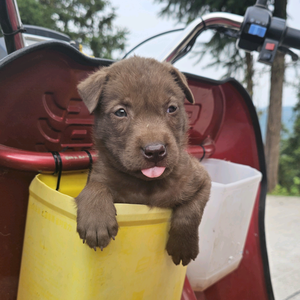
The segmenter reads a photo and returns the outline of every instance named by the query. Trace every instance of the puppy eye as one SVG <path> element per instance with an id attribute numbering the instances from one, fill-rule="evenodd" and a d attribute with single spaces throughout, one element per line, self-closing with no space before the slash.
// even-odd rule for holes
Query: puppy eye
<path id="1" fill-rule="evenodd" d="M 121 109 L 117 110 L 114 114 L 119 117 L 126 117 L 127 115 L 126 111 L 124 109 Z"/>
<path id="2" fill-rule="evenodd" d="M 168 113 L 172 113 L 176 111 L 177 109 L 177 107 L 172 105 L 168 107 L 167 111 Z"/>

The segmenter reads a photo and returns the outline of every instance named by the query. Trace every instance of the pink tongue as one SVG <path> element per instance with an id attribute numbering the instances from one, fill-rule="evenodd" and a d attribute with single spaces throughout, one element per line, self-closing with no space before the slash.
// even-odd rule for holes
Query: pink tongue
<path id="1" fill-rule="evenodd" d="M 151 178 L 155 178 L 161 176 L 163 173 L 165 169 L 165 167 L 152 167 L 154 168 L 145 169 L 141 170 L 143 174 L 147 177 Z"/>

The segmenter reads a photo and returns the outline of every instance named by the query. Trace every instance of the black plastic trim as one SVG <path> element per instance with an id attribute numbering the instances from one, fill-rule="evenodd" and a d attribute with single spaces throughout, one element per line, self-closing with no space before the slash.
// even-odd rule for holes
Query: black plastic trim
<path id="1" fill-rule="evenodd" d="M 75 61 L 83 65 L 99 67 L 97 66 L 107 66 L 111 65 L 114 61 L 114 60 L 93 58 L 85 55 L 80 52 L 72 46 L 67 43 L 59 41 L 45 41 L 47 42 L 42 42 L 31 45 L 15 51 L 4 58 L 0 62 L 0 70 L 13 61 L 26 55 L 37 51 L 44 50 L 52 50 L 60 52 L 68 56 Z"/>

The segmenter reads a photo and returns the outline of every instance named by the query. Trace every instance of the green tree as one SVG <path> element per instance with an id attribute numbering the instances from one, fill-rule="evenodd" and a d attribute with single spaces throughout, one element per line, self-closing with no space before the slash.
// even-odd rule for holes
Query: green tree
<path id="1" fill-rule="evenodd" d="M 163 15 L 167 15 L 175 17 L 180 21 L 185 21 L 188 23 L 192 21 L 196 18 L 206 13 L 211 12 L 224 12 L 224 11 L 240 15 L 244 15 L 246 9 L 254 4 L 253 0 L 238 1 L 230 0 L 168 0 L 156 0 L 156 2 L 164 3 L 168 4 L 162 9 L 161 14 Z"/>
<path id="2" fill-rule="evenodd" d="M 22 21 L 24 24 L 41 26 L 62 32 L 70 36 L 72 40 L 77 40 L 83 44 L 88 46 L 92 49 L 94 56 L 106 58 L 111 58 L 113 50 L 124 50 L 127 30 L 122 28 L 114 28 L 113 23 L 116 16 L 115 9 L 110 5 L 109 1 L 103 0 L 27 0 L 17 0 Z"/>
<path id="3" fill-rule="evenodd" d="M 212 61 L 208 66 L 223 66 L 227 71 L 225 76 L 231 76 L 242 70 L 244 74 L 244 81 L 247 90 L 251 97 L 253 96 L 253 77 L 254 75 L 253 60 L 252 54 L 237 50 L 235 46 L 236 39 L 228 37 L 222 33 L 217 33 L 212 36 L 210 41 L 200 45 L 204 50 L 194 52 L 200 55 L 200 60 L 206 52 L 210 52 L 212 55 Z M 154 0 L 157 2 L 166 4 L 166 6 L 162 9 L 160 14 L 177 18 L 179 22 L 182 22 L 187 24 L 202 15 L 211 12 L 228 12 L 240 15 L 243 15 L 248 7 L 254 4 L 254 0 L 237 1 L 239 0 L 168 0 Z"/>
<path id="4" fill-rule="evenodd" d="M 280 186 L 286 188 L 289 194 L 296 195 L 300 195 L 300 133 L 300 88 L 298 88 L 298 102 L 294 109 L 295 116 L 295 120 L 293 128 L 293 132 L 290 137 L 286 140 L 282 141 L 281 153 L 279 167 L 279 182 Z"/>
<path id="5" fill-rule="evenodd" d="M 38 1 L 36 0 L 18 0 L 18 6 L 20 14 L 23 24 L 42 26 L 50 29 L 57 30 L 56 22 L 54 18 L 51 17 L 54 13 L 54 11 L 49 7 L 48 9 Z"/>

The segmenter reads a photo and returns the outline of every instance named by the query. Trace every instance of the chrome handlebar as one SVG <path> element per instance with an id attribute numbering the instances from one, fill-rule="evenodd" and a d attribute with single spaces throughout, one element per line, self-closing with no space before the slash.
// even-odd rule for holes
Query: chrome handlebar
<path id="1" fill-rule="evenodd" d="M 169 45 L 165 51 L 159 55 L 156 59 L 163 62 L 168 62 L 173 63 L 181 56 L 183 52 L 204 30 L 209 29 L 216 29 L 222 27 L 226 29 L 234 30 L 239 31 L 240 28 L 244 19 L 244 17 L 238 15 L 227 13 L 221 13 L 211 13 L 206 15 L 201 18 L 195 20 L 186 27 L 181 34 L 175 38 Z"/>

